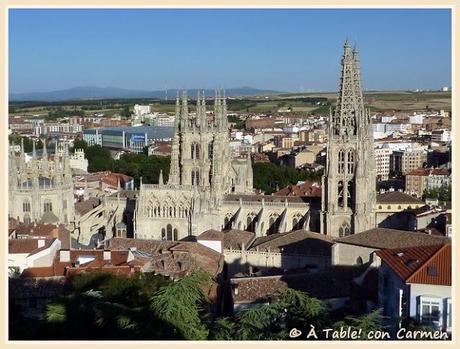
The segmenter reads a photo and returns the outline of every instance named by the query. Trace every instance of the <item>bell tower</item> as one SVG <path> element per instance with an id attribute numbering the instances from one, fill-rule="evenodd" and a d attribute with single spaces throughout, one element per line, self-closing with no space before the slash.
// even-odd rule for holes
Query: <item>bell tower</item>
<path id="1" fill-rule="evenodd" d="M 359 61 L 359 54 L 356 47 L 352 49 L 346 40 L 341 62 L 342 68 L 339 90 L 334 112 L 330 112 L 328 127 L 328 141 L 325 173 L 322 179 L 322 188 L 321 233 L 334 236 L 344 236 L 360 232 L 375 227 L 375 220 L 374 207 L 376 195 L 376 179 L 372 129 L 369 112 L 364 107 Z"/>

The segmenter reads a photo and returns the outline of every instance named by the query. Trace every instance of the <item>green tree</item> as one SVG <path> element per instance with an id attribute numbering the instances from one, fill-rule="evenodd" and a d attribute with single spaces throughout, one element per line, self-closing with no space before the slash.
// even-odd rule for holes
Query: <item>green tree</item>
<path id="1" fill-rule="evenodd" d="M 208 329 L 203 320 L 203 316 L 206 310 L 205 304 L 209 302 L 207 293 L 212 283 L 212 277 L 207 273 L 199 271 L 162 288 L 152 297 L 151 306 L 155 313 L 164 321 L 176 328 L 180 335 L 185 339 L 202 340 L 208 338 Z"/>
<path id="2" fill-rule="evenodd" d="M 87 147 L 86 152 L 86 157 L 88 160 L 88 172 L 95 172 L 109 170 L 113 170 L 114 161 L 109 150 L 105 148 L 103 148 L 99 145 L 95 145 Z"/>
<path id="3" fill-rule="evenodd" d="M 369 332 L 374 331 L 373 332 L 386 330 L 383 324 L 385 318 L 382 314 L 382 309 L 377 309 L 370 313 L 359 316 L 355 316 L 351 315 L 345 317 L 342 321 L 336 322 L 333 326 L 333 328 L 338 329 L 341 327 L 350 327 L 356 331 L 362 330 L 360 340 L 366 340 L 368 336 Z"/>
<path id="4" fill-rule="evenodd" d="M 80 138 L 75 138 L 74 143 L 74 145 L 72 151 L 74 151 L 76 149 L 83 149 L 85 152 L 86 153 L 88 146 L 88 145 L 85 140 L 84 140 Z"/>

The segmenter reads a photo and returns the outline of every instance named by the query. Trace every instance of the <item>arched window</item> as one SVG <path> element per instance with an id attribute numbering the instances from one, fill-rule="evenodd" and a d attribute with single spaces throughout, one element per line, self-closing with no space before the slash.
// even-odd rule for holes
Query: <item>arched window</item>
<path id="1" fill-rule="evenodd" d="M 296 229 L 298 223 L 297 218 L 293 218 L 292 227 L 293 230 Z"/>
<path id="2" fill-rule="evenodd" d="M 229 224 L 229 220 L 230 221 L 228 217 L 225 217 L 224 220 L 224 228 L 227 228 Z"/>
<path id="3" fill-rule="evenodd" d="M 46 199 L 44 202 L 44 212 L 52 212 L 52 204 L 50 200 Z"/>
<path id="4" fill-rule="evenodd" d="M 346 236 L 351 235 L 351 229 L 349 224 L 345 222 L 344 221 L 339 229 L 339 237 L 342 237 Z"/>
<path id="5" fill-rule="evenodd" d="M 362 265 L 363 264 L 363 260 L 361 256 L 359 256 L 356 261 L 356 265 Z"/>
<path id="6" fill-rule="evenodd" d="M 165 228 L 162 228 L 161 233 L 161 240 L 166 240 L 166 233 Z"/>
<path id="7" fill-rule="evenodd" d="M 174 234 L 174 241 L 177 241 L 178 239 L 178 231 L 176 228 L 173 230 Z"/>
<path id="8" fill-rule="evenodd" d="M 389 206 L 388 204 L 387 209 L 390 210 L 391 208 L 390 204 Z"/>
<path id="9" fill-rule="evenodd" d="M 382 206 L 380 205 L 379 204 L 378 209 L 382 209 Z"/>
<path id="10" fill-rule="evenodd" d="M 338 172 L 339 174 L 343 174 L 344 173 L 345 159 L 345 155 L 343 150 L 340 150 L 338 154 Z"/>
<path id="11" fill-rule="evenodd" d="M 250 213 L 249 215 L 248 213 L 247 219 L 246 230 L 249 231 L 253 232 L 255 228 L 255 220 L 256 214 L 254 213 Z"/>
<path id="12" fill-rule="evenodd" d="M 199 170 L 192 170 L 191 175 L 191 179 L 192 185 L 199 185 Z"/>
<path id="13" fill-rule="evenodd" d="M 353 150 L 349 150 L 347 154 L 347 174 L 353 174 L 354 170 L 354 154 Z"/>
<path id="14" fill-rule="evenodd" d="M 23 220 L 25 224 L 29 224 L 31 223 L 31 219 L 29 214 L 27 212 L 24 216 L 24 219 Z"/>
<path id="15" fill-rule="evenodd" d="M 338 207 L 343 208 L 344 206 L 344 192 L 343 181 L 340 181 L 339 180 L 337 189 L 338 193 Z"/>
<path id="16" fill-rule="evenodd" d="M 212 140 L 209 144 L 208 142 L 208 158 L 210 161 L 213 157 L 213 143 Z"/>
<path id="17" fill-rule="evenodd" d="M 23 203 L 23 212 L 30 212 L 31 208 L 30 206 L 30 202 L 27 198 Z"/>
<path id="18" fill-rule="evenodd" d="M 191 146 L 191 159 L 199 159 L 199 144 L 196 143 L 192 143 Z"/>
<path id="19" fill-rule="evenodd" d="M 347 186 L 347 194 L 346 192 L 347 198 L 347 206 L 353 209 L 354 207 L 353 202 L 354 190 L 353 181 L 348 181 Z"/>
<path id="20" fill-rule="evenodd" d="M 168 224 L 166 228 L 167 232 L 167 240 L 171 240 L 173 239 L 172 230 L 172 225 L 170 224 Z"/>

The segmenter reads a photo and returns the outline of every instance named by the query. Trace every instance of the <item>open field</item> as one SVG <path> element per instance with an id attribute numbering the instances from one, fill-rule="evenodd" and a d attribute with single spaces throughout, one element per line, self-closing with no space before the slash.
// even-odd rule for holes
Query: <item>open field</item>
<path id="1" fill-rule="evenodd" d="M 287 94 L 234 98 L 228 100 L 228 110 L 243 113 L 276 113 L 280 110 L 291 108 L 293 113 L 304 114 L 310 113 L 321 114 L 328 114 L 330 106 L 335 104 L 337 96 L 334 92 L 318 93 Z M 49 113 L 61 108 L 66 111 L 81 110 L 87 115 L 92 115 L 96 113 L 103 113 L 106 117 L 121 113 L 125 107 L 133 108 L 134 104 L 151 104 L 153 111 L 173 113 L 175 108 L 175 102 L 149 99 L 123 99 L 119 100 L 105 100 L 101 101 L 89 100 L 45 103 L 35 102 L 10 103 L 10 116 L 18 115 L 25 116 L 39 115 L 41 117 L 46 117 Z M 428 109 L 442 110 L 451 111 L 451 92 L 421 92 L 399 91 L 370 91 L 365 93 L 365 105 L 373 111 L 418 111 Z M 208 99 L 208 109 L 212 109 L 213 100 Z M 190 102 L 190 110 L 194 110 L 193 102 Z"/>

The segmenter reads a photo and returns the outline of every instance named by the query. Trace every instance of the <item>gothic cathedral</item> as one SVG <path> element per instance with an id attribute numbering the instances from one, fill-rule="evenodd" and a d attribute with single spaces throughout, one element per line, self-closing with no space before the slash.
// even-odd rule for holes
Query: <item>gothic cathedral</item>
<path id="1" fill-rule="evenodd" d="M 325 171 L 322 182 L 321 233 L 333 236 L 344 236 L 361 232 L 375 227 L 375 215 L 373 211 L 376 198 L 376 180 L 372 128 L 369 111 L 364 108 L 360 71 L 358 51 L 355 47 L 352 51 L 349 43 L 345 41 L 343 57 L 341 62 L 342 68 L 339 91 L 334 113 L 330 112 L 328 127 L 328 136 L 327 157 Z"/>

